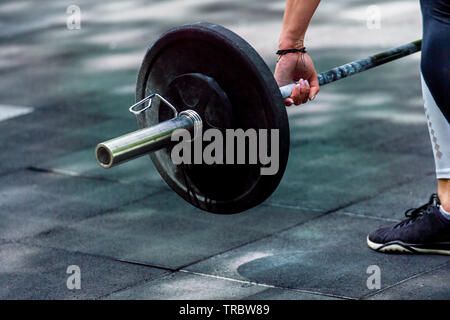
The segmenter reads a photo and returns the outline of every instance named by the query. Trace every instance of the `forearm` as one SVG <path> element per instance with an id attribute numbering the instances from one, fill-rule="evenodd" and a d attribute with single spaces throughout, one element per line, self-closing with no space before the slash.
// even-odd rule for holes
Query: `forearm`
<path id="1" fill-rule="evenodd" d="M 303 47 L 304 38 L 310 21 L 315 11 L 319 4 L 320 0 L 287 0 L 283 21 L 282 29 L 279 41 L 279 49 L 299 48 Z"/>

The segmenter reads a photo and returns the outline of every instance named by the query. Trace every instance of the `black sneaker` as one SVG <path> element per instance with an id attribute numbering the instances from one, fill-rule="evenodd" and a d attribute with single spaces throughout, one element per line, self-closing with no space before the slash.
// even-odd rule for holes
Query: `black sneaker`
<path id="1" fill-rule="evenodd" d="M 433 194 L 427 204 L 415 209 L 410 209 L 405 212 L 406 219 L 397 224 L 381 228 L 371 233 L 367 238 L 367 243 L 370 248 L 379 252 L 408 253 L 428 253 L 445 254 L 450 255 L 450 220 L 446 219 L 439 210 L 440 203 L 436 194 Z"/>

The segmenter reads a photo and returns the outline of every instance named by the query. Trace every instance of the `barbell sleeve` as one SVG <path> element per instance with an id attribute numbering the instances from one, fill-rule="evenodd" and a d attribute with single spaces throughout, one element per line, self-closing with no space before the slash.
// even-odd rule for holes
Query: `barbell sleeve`
<path id="1" fill-rule="evenodd" d="M 417 40 L 401 46 L 381 52 L 377 54 L 358 60 L 334 68 L 328 71 L 318 74 L 319 85 L 322 86 L 327 84 L 367 70 L 386 63 L 406 56 L 412 54 L 421 50 L 421 44 L 422 40 Z M 292 93 L 293 89 L 297 83 L 292 83 L 279 88 L 283 98 L 288 98 Z"/>
<path id="2" fill-rule="evenodd" d="M 153 126 L 144 128 L 98 144 L 95 151 L 97 162 L 104 168 L 110 168 L 125 162 L 158 150 L 165 147 L 170 144 L 172 134 L 175 130 L 184 129 L 195 132 L 202 126 L 202 121 L 199 115 L 194 110 L 188 110 L 181 113 L 174 118 L 160 123 Z"/>

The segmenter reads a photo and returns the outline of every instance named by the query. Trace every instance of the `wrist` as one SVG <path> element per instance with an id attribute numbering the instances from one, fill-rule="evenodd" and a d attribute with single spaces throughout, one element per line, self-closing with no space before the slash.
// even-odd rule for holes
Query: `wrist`
<path id="1" fill-rule="evenodd" d="M 281 37 L 279 41 L 278 48 L 279 50 L 294 49 L 300 49 L 304 47 L 304 39 L 303 37 L 299 38 L 289 38 Z"/>

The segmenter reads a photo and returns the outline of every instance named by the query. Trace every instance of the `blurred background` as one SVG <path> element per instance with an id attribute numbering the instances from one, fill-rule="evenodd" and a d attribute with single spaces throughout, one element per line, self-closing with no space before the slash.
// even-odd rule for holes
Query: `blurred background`
<path id="1" fill-rule="evenodd" d="M 24 154 L 33 154 L 33 157 L 18 155 L 14 152 L 2 152 L 2 171 L 13 168 L 42 164 L 41 160 L 49 160 L 72 151 L 81 151 L 58 163 L 58 168 L 77 172 L 87 170 L 92 163 L 95 174 L 102 174 L 93 162 L 90 150 L 85 154 L 82 150 L 94 146 L 99 141 L 135 129 L 135 121 L 126 108 L 134 102 L 135 83 L 138 69 L 146 49 L 160 34 L 174 26 L 199 21 L 207 21 L 221 24 L 242 36 L 260 53 L 273 71 L 275 66 L 277 45 L 285 1 L 194 1 L 181 1 L 62 1 L 3 1 L 0 7 L 0 103 L 5 106 L 2 111 L 20 114 L 32 111 L 36 113 L 33 117 L 23 118 L 0 126 L 16 128 L 15 123 L 20 124 L 21 130 L 5 130 L 10 136 L 7 140 L 19 145 Z M 335 84 L 322 89 L 320 100 L 303 107 L 289 109 L 293 145 L 314 144 L 317 151 L 323 153 L 326 149 L 318 149 L 322 145 L 340 151 L 342 147 L 372 148 L 381 142 L 391 149 L 403 148 L 401 144 L 386 144 L 402 136 L 425 132 L 419 81 L 419 53 Z M 421 21 L 418 1 L 348 1 L 322 2 L 314 16 L 307 34 L 306 44 L 319 72 L 342 64 L 420 38 L 421 34 Z M 419 150 L 431 156 L 429 147 Z M 342 134 L 336 146 L 336 134 Z"/>

